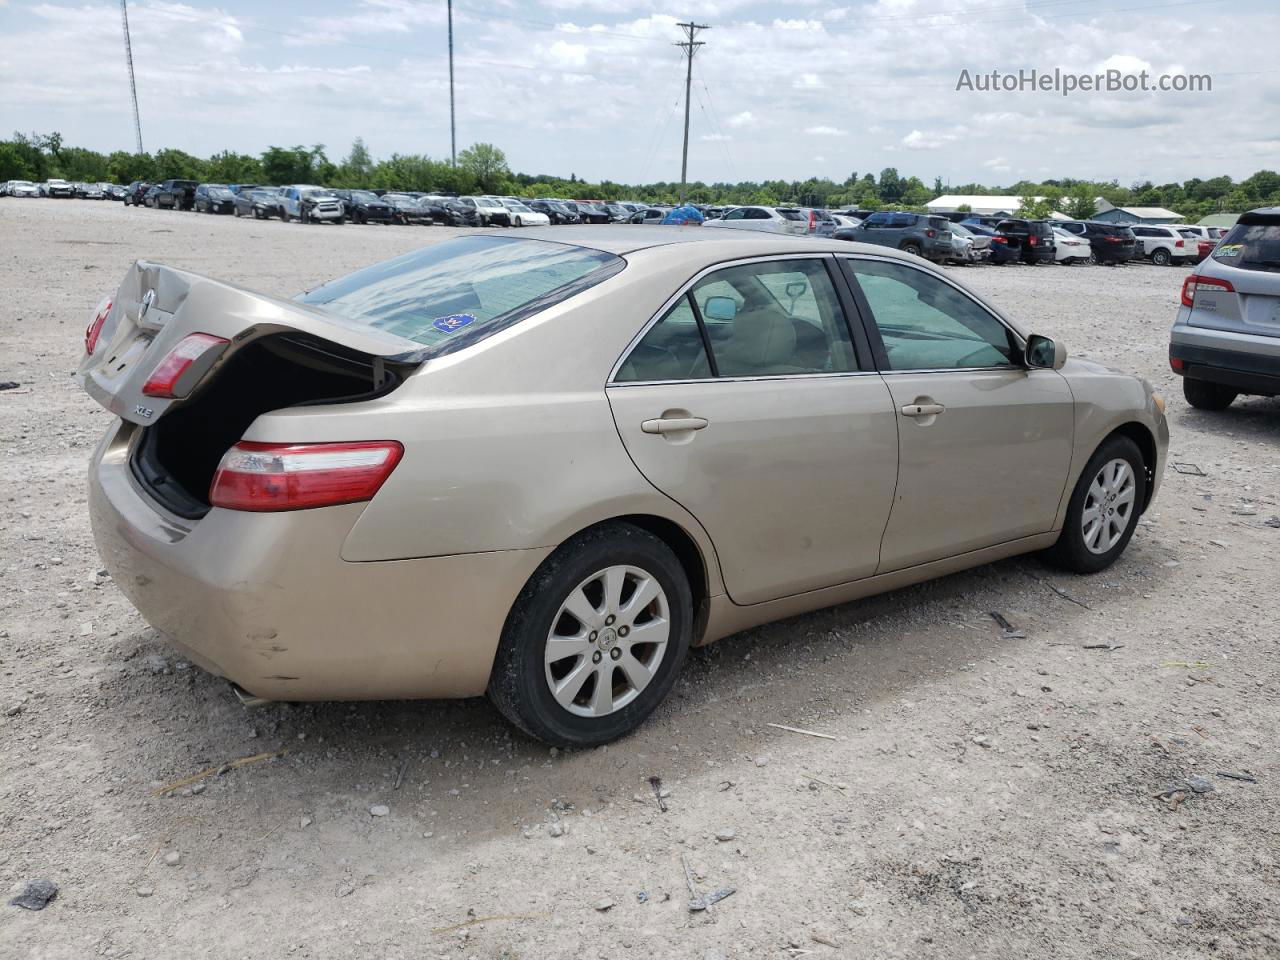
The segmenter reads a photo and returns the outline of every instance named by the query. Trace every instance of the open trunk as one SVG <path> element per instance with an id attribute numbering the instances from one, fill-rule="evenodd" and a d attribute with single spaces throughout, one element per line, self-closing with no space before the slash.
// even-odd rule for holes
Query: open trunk
<path id="1" fill-rule="evenodd" d="M 113 413 L 142 427 L 130 460 L 135 478 L 167 509 L 185 518 L 199 518 L 210 509 L 208 493 L 219 460 L 260 414 L 296 405 L 363 401 L 391 392 L 422 362 L 421 344 L 370 328 L 344 325 L 341 319 L 310 306 L 266 296 L 167 267 L 141 262 L 134 266 L 115 297 L 93 350 L 82 363 L 78 374 L 87 392 Z M 193 335 L 211 341 L 172 383 L 172 396 L 158 395 L 147 385 Z"/>

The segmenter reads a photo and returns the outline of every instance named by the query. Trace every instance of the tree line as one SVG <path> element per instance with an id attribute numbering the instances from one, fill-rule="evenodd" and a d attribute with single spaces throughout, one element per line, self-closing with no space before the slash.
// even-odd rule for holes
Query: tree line
<path id="1" fill-rule="evenodd" d="M 480 142 L 460 152 L 457 165 L 425 155 L 397 154 L 375 161 L 361 138 L 356 138 L 345 158 L 334 163 L 323 145 L 272 146 L 257 155 L 224 150 L 205 159 L 174 148 L 139 154 L 119 150 L 108 154 L 64 144 L 60 133 L 15 135 L 0 144 L 0 181 L 15 179 L 41 181 L 55 176 L 74 181 L 127 183 L 137 180 L 191 179 L 203 182 L 280 184 L 307 183 L 336 187 L 571 197 L 604 200 L 628 199 L 669 204 L 680 200 L 681 186 L 675 180 L 633 185 L 607 180 L 592 183 L 575 176 L 513 173 L 501 148 Z M 889 167 L 877 174 L 853 172 L 841 182 L 826 178 L 705 183 L 691 182 L 685 192 L 688 199 L 706 204 L 791 204 L 841 209 L 922 210 L 929 200 L 943 194 L 1020 196 L 1024 215 L 1043 216 L 1056 209 L 1078 219 L 1092 216 L 1098 195 L 1118 206 L 1159 206 L 1173 210 L 1189 220 L 1217 212 L 1238 213 L 1262 205 L 1280 205 L 1280 174 L 1264 169 L 1237 183 L 1229 175 L 1157 185 L 1147 180 L 1122 187 L 1118 181 L 1101 182 L 1066 178 L 999 186 L 971 183 L 952 186 L 935 177 L 931 185 Z"/>

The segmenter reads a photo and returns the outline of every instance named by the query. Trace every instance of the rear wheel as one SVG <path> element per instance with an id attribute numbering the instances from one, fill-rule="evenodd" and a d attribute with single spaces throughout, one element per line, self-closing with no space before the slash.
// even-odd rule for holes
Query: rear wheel
<path id="1" fill-rule="evenodd" d="M 1237 397 L 1239 392 L 1229 387 L 1184 376 L 1183 381 L 1184 397 L 1190 405 L 1198 409 L 1212 410 L 1216 411 L 1226 409 Z"/>
<path id="2" fill-rule="evenodd" d="M 671 549 L 657 537 L 631 524 L 611 523 L 589 530 L 562 545 L 539 567 L 517 599 L 506 620 L 487 695 L 503 715 L 527 734 L 557 746 L 588 746 L 609 742 L 635 729 L 667 695 L 684 660 L 692 633 L 692 596 L 684 571 Z"/>
<path id="3" fill-rule="evenodd" d="M 1159 248 L 1152 253 L 1151 257 L 1153 264 L 1161 266 L 1168 266 L 1172 259 L 1169 251 L 1163 248 Z"/>
<path id="4" fill-rule="evenodd" d="M 900 249 L 904 252 L 916 256 L 921 256 L 921 250 L 920 246 L 914 243 L 906 243 Z"/>
<path id="5" fill-rule="evenodd" d="M 1064 525 L 1058 541 L 1046 553 L 1046 559 L 1058 566 L 1079 573 L 1094 573 L 1109 567 L 1125 549 L 1134 531 L 1146 491 L 1147 477 L 1142 453 L 1131 438 L 1114 434 L 1100 445 L 1083 470 L 1070 499 Z"/>

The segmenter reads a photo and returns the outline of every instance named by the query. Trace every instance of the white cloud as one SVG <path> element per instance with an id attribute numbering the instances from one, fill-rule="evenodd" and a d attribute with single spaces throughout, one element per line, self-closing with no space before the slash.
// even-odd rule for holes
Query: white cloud
<path id="1" fill-rule="evenodd" d="M 716 133 L 708 133 L 700 135 L 699 140 L 706 142 L 711 142 L 728 141 L 732 140 L 732 137 L 726 134 Z"/>
<path id="2" fill-rule="evenodd" d="M 937 150 L 950 143 L 954 142 L 958 137 L 954 134 L 935 132 L 927 133 L 918 129 L 914 129 L 906 135 L 900 141 L 902 147 L 908 150 Z"/>
<path id="3" fill-rule="evenodd" d="M 803 73 L 794 79 L 792 85 L 796 89 L 813 90 L 825 88 L 825 84 L 821 77 L 813 73 Z"/>
<path id="4" fill-rule="evenodd" d="M 809 135 L 818 136 L 847 136 L 847 131 L 833 126 L 825 125 L 817 125 L 804 128 L 804 132 Z"/>
<path id="5" fill-rule="evenodd" d="M 750 126 L 754 126 L 756 122 L 753 113 L 749 111 L 743 111 L 728 118 L 727 125 L 738 128 Z"/>

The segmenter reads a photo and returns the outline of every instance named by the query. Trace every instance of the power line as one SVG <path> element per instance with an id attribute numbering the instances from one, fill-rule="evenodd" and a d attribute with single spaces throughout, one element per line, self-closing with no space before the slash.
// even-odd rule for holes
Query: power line
<path id="1" fill-rule="evenodd" d="M 124 44 L 127 65 L 131 91 L 137 148 L 137 153 L 140 155 L 144 153 L 136 84 L 131 47 L 130 34 L 127 11 L 127 0 L 121 0 L 121 10 Z"/>
<path id="2" fill-rule="evenodd" d="M 703 30 L 711 28 L 707 25 L 700 25 L 692 21 L 676 24 L 685 32 L 686 40 L 675 45 L 686 51 L 686 63 L 685 104 L 681 176 L 680 202 L 684 204 L 687 188 L 687 166 L 692 68 L 694 54 L 706 43 L 696 41 L 697 34 Z"/>

